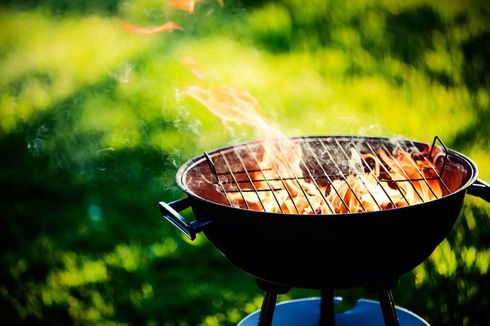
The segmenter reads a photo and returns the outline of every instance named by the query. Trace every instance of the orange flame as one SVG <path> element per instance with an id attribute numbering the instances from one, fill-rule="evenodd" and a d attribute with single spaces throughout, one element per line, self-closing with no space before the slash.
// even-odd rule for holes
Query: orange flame
<path id="1" fill-rule="evenodd" d="M 320 184 L 310 175 L 305 175 L 301 165 L 305 166 L 300 143 L 289 140 L 281 131 L 267 123 L 257 111 L 258 101 L 249 92 L 228 87 L 213 89 L 206 89 L 200 86 L 187 86 L 182 93 L 202 103 L 206 108 L 225 122 L 245 123 L 254 127 L 263 145 L 263 151 L 255 153 L 257 167 L 249 172 L 251 180 L 255 180 L 251 186 L 257 189 L 269 189 L 270 191 L 255 192 L 251 191 L 231 192 L 226 195 L 234 207 L 247 207 L 253 210 L 281 213 L 304 214 L 336 214 L 374 211 L 411 205 L 442 197 L 444 193 L 440 180 L 434 178 L 435 171 L 425 156 L 415 159 L 407 152 L 400 150 L 390 153 L 381 148 L 374 153 L 352 153 L 352 158 L 346 157 L 356 167 L 355 172 L 334 180 L 330 185 Z M 287 176 L 278 182 L 278 175 Z M 264 180 L 275 180 L 268 183 Z"/>
<path id="2" fill-rule="evenodd" d="M 256 110 L 258 103 L 257 99 L 248 92 L 244 90 L 240 90 L 230 87 L 222 87 L 214 89 L 206 89 L 200 86 L 187 86 L 182 93 L 196 100 L 202 104 L 210 111 L 225 123 L 232 122 L 238 124 L 244 123 L 253 126 L 260 140 L 266 141 L 270 141 L 265 147 L 267 152 L 260 164 L 265 166 L 271 161 L 278 166 L 279 171 L 285 173 L 291 173 L 288 165 L 298 166 L 300 157 L 296 153 L 301 152 L 301 147 L 291 141 L 278 129 L 270 125 Z M 281 146 L 276 145 L 279 139 L 281 142 Z M 296 187 L 290 185 L 292 190 Z"/>
<path id="3" fill-rule="evenodd" d="M 374 168 L 369 173 L 353 174 L 348 175 L 345 180 L 334 180 L 332 189 L 328 195 L 327 200 L 331 202 L 336 213 L 372 211 L 397 207 L 402 207 L 419 203 L 442 197 L 443 191 L 440 180 L 431 179 L 426 170 L 431 168 L 429 161 L 415 160 L 405 151 L 397 150 L 394 157 L 382 149 L 378 149 L 377 156 L 370 154 L 361 154 L 362 160 L 373 160 Z M 387 175 L 390 182 L 381 181 L 383 172 Z"/>
<path id="4" fill-rule="evenodd" d="M 183 28 L 171 21 L 170 21 L 160 26 L 154 27 L 138 27 L 131 24 L 127 22 L 122 22 L 122 27 L 128 31 L 141 34 L 151 34 L 161 32 L 166 32 L 174 30 L 183 30 Z M 193 14 L 196 5 L 199 0 L 173 0 L 167 5 L 176 9 L 188 12 L 189 14 Z M 219 4 L 223 7 L 224 5 L 224 0 L 217 0 Z"/>
<path id="5" fill-rule="evenodd" d="M 192 14 L 194 11 L 195 6 L 197 1 L 195 0 L 172 0 L 168 5 L 172 7 L 176 8 L 180 10 L 188 12 L 190 14 Z"/>
<path id="6" fill-rule="evenodd" d="M 187 86 L 183 91 L 183 94 L 195 99 L 205 106 L 206 108 L 225 122 L 233 122 L 239 124 L 245 123 L 254 126 L 261 139 L 288 139 L 285 135 L 277 129 L 270 126 L 256 110 L 258 103 L 257 99 L 248 92 L 244 90 L 240 90 L 230 87 L 222 87 L 214 89 L 206 89 L 200 86 Z"/>
<path id="7" fill-rule="evenodd" d="M 183 30 L 183 28 L 171 21 L 168 22 L 160 26 L 154 27 L 137 27 L 127 22 L 123 22 L 122 25 L 123 28 L 130 32 L 142 34 L 151 34 L 161 32 L 166 32 L 174 30 Z"/>

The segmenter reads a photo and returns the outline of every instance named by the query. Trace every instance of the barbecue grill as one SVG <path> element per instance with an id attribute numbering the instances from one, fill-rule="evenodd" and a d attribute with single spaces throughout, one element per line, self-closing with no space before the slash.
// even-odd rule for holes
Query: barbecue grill
<path id="1" fill-rule="evenodd" d="M 219 149 L 191 159 L 180 168 L 176 177 L 178 186 L 187 194 L 187 198 L 170 203 L 159 202 L 162 215 L 192 240 L 200 231 L 234 264 L 257 279 L 257 285 L 266 291 L 259 324 L 266 325 L 271 323 L 277 294 L 285 293 L 292 287 L 322 289 L 322 320 L 332 321 L 332 311 L 329 307 L 333 289 L 363 287 L 379 293 L 386 323 L 396 325 L 396 315 L 390 290 L 397 285 L 399 277 L 425 260 L 446 236 L 459 215 L 466 192 L 490 201 L 490 186 L 477 178 L 478 172 L 476 165 L 464 155 L 449 149 L 436 136 L 432 144 L 383 138 L 339 136 L 326 136 L 255 142 Z M 196 219 L 190 223 L 177 212 L 191 206 Z M 358 177 L 356 186 L 351 181 L 353 175 Z M 270 156 L 271 148 L 280 149 Z M 400 154 L 408 158 L 402 163 Z M 388 160 L 394 167 L 390 169 L 387 165 Z M 372 179 L 364 178 L 369 173 Z"/>

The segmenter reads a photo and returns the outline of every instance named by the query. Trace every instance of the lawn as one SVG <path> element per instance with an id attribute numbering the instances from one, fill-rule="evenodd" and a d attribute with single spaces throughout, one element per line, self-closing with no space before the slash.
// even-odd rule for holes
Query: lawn
<path id="1" fill-rule="evenodd" d="M 5 1 L 0 4 L 0 178 L 2 189 L 0 228 L 1 255 L 0 315 L 6 324 L 97 324 L 232 325 L 260 306 L 262 295 L 251 278 L 234 267 L 201 235 L 192 243 L 161 218 L 156 203 L 184 197 L 174 182 L 178 167 L 192 157 L 218 147 L 254 139 L 253 129 L 248 125 L 224 124 L 204 107 L 181 92 L 187 86 L 217 87 L 230 86 L 249 91 L 259 101 L 259 112 L 288 136 L 345 134 L 395 137 L 402 136 L 429 143 L 437 134 L 448 146 L 467 155 L 479 166 L 481 179 L 490 181 L 490 6 L 484 1 L 457 2 L 380 0 L 376 1 L 244 1 L 199 1 L 192 14 L 171 6 L 172 1 L 150 0 L 73 1 L 45 0 L 40 1 Z M 396 303 L 415 312 L 434 325 L 489 325 L 490 204 L 467 195 L 461 216 L 445 241 L 433 253 L 428 260 L 403 277 L 394 293 Z M 171 20 L 183 28 L 150 34 L 134 33 L 124 28 L 124 22 L 140 27 L 159 26 Z M 346 300 L 340 309 L 346 309 L 361 297 L 373 297 L 362 289 L 335 291 Z M 279 300 L 318 295 L 318 291 L 295 289 Z"/>

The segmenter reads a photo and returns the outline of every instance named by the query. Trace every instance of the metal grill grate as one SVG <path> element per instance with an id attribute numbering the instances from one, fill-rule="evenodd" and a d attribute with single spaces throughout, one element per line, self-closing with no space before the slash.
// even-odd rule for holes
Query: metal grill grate
<path id="1" fill-rule="evenodd" d="M 350 213 L 349 205 L 345 201 L 334 181 L 339 180 L 345 184 L 358 202 L 363 211 L 368 211 L 347 179 L 349 174 L 359 175 L 370 172 L 394 208 L 395 202 L 385 188 L 388 184 L 390 188 L 398 192 L 407 205 L 412 205 L 400 186 L 404 182 L 410 185 L 421 202 L 425 202 L 424 196 L 417 190 L 415 182 L 423 182 L 435 198 L 440 197 L 430 184 L 430 180 L 438 180 L 446 192 L 450 195 L 451 191 L 442 178 L 448 155 L 448 149 L 436 135 L 431 146 L 423 151 L 414 143 L 410 141 L 394 142 L 374 140 L 367 138 L 304 138 L 291 140 L 300 146 L 294 154 L 303 173 L 299 174 L 286 158 L 281 161 L 286 163 L 279 167 L 274 159 L 269 160 L 265 167 L 258 155 L 278 155 L 270 153 L 270 145 L 279 147 L 284 145 L 281 141 L 271 142 L 259 142 L 231 148 L 211 154 L 203 153 L 208 165 L 213 179 L 209 182 L 217 187 L 218 191 L 222 193 L 230 206 L 234 206 L 234 201 L 230 197 L 236 198 L 237 193 L 247 209 L 251 209 L 249 202 L 251 195 L 258 202 L 262 211 L 268 211 L 263 200 L 265 192 L 271 194 L 279 211 L 283 212 L 284 200 L 278 199 L 278 192 L 285 191 L 287 195 L 287 200 L 294 208 L 296 213 L 300 213 L 295 197 L 291 192 L 287 184 L 291 182 L 299 189 L 313 212 L 317 212 L 315 205 L 311 201 L 311 190 L 305 189 L 305 184 L 311 185 L 318 193 L 330 213 L 336 213 L 321 187 L 331 189 L 337 195 L 346 211 Z M 383 151 L 389 159 L 393 161 L 403 173 L 405 178 L 395 179 L 378 151 Z M 397 157 L 400 153 L 411 156 L 409 161 L 417 174 L 415 178 L 408 175 Z M 373 172 L 373 167 L 363 154 L 369 154 L 380 162 L 380 177 Z M 376 198 L 361 177 L 360 182 L 378 208 L 382 209 Z M 356 154 L 360 159 L 362 166 L 345 164 Z M 416 161 L 424 161 L 428 167 L 422 170 L 417 166 Z M 435 152 L 436 141 L 443 147 L 436 156 Z M 436 169 L 436 163 L 442 156 L 442 166 Z"/>

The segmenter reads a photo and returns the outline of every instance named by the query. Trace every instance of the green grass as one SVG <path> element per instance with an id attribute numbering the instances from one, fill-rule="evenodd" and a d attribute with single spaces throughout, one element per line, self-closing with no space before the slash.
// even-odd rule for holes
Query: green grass
<path id="1" fill-rule="evenodd" d="M 191 84 L 210 86 L 231 85 L 249 90 L 260 101 L 260 112 L 289 136 L 342 134 L 407 137 L 428 142 L 437 134 L 451 147 L 466 154 L 477 163 L 482 178 L 490 181 L 490 59 L 489 6 L 482 2 L 444 4 L 434 1 L 348 1 L 226 1 L 223 8 L 211 1 L 198 4 L 194 15 L 163 9 L 164 1 L 67 2 L 47 1 L 5 2 L 0 8 L 0 136 L 2 201 L 0 224 L 1 260 L 0 315 L 8 323 L 42 324 L 74 323 L 194 325 L 231 325 L 260 306 L 261 295 L 253 281 L 226 261 L 202 235 L 191 244 L 160 218 L 156 203 L 183 197 L 174 180 L 177 168 L 189 158 L 214 148 L 254 139 L 252 128 L 242 125 L 225 126 L 198 103 L 181 95 L 180 89 Z M 463 212 L 451 233 L 427 261 L 403 277 L 395 293 L 395 301 L 419 314 L 434 324 L 488 325 L 490 206 L 479 199 L 467 198 Z M 185 30 L 147 36 L 129 33 L 121 27 L 122 20 L 149 27 L 162 24 L 172 19 Z M 189 57 L 199 63 L 207 78 L 198 81 L 181 61 Z M 345 297 L 344 309 L 366 293 L 360 289 L 335 292 Z M 279 299 L 316 295 L 314 291 L 296 289 Z"/>

